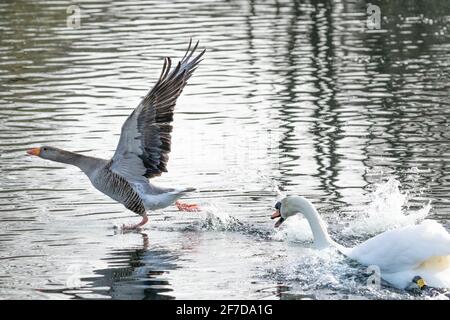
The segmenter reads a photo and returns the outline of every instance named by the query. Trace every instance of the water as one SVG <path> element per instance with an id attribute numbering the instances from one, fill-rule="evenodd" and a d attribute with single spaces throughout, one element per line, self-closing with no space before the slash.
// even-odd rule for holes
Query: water
<path id="1" fill-rule="evenodd" d="M 165 299 L 184 298 L 295 299 L 310 298 L 333 299 L 411 299 L 420 298 L 385 286 L 379 289 L 366 286 L 367 271 L 332 251 L 318 252 L 310 248 L 310 232 L 304 221 L 292 219 L 281 231 L 274 231 L 270 215 L 275 201 L 283 194 L 301 194 L 311 199 L 328 223 L 333 239 L 345 245 L 354 245 L 386 229 L 415 222 L 426 216 L 446 225 L 450 212 L 449 147 L 450 73 L 450 10 L 448 1 L 381 1 L 381 30 L 367 31 L 365 1 L 227 1 L 212 3 L 205 1 L 109 1 L 81 2 L 80 28 L 67 28 L 67 9 L 71 1 L 0 2 L 0 298 L 41 299 Z M 151 221 L 141 233 L 120 233 L 113 226 L 138 221 L 137 217 L 92 188 L 87 179 L 75 168 L 25 156 L 26 148 L 45 144 L 100 157 L 110 158 L 118 141 L 121 124 L 157 79 L 165 55 L 178 58 L 184 54 L 190 36 L 200 41 L 200 47 L 208 49 L 205 58 L 177 103 L 168 173 L 154 180 L 163 186 L 195 186 L 200 190 L 185 201 L 198 202 L 205 210 L 200 213 L 180 213 L 173 207 L 151 213 Z"/>

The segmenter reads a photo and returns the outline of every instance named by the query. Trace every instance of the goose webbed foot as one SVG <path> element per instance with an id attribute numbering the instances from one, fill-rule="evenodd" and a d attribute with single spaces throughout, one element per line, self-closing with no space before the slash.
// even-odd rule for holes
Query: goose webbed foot
<path id="1" fill-rule="evenodd" d="M 175 204 L 178 209 L 178 210 L 188 212 L 197 212 L 201 211 L 198 205 L 196 204 L 189 204 L 178 201 L 176 201 Z"/>
<path id="2" fill-rule="evenodd" d="M 142 218 L 141 222 L 137 224 L 125 225 L 124 223 L 122 226 L 122 230 L 137 230 L 139 229 L 148 222 L 148 218 L 146 213 Z"/>

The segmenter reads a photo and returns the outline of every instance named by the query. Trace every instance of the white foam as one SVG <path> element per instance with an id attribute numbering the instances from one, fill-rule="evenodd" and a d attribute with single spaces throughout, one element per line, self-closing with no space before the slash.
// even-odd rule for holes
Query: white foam
<path id="1" fill-rule="evenodd" d="M 277 229 L 275 233 L 272 237 L 275 240 L 280 241 L 301 242 L 305 242 L 312 241 L 313 237 L 311 229 L 308 222 L 305 218 L 301 218 L 299 214 L 294 216 L 290 217 L 284 221 L 282 225 Z"/>
<path id="2" fill-rule="evenodd" d="M 277 198 L 281 199 L 285 197 L 286 196 L 285 192 L 282 191 L 279 185 L 274 179 L 270 178 L 266 175 L 260 170 L 258 170 L 258 180 L 263 181 L 265 181 L 270 187 L 271 191 L 276 193 L 277 194 Z"/>
<path id="3" fill-rule="evenodd" d="M 211 230 L 222 231 L 229 230 L 233 230 L 237 228 L 240 224 L 239 220 L 232 216 L 224 205 L 220 209 L 216 206 L 212 204 L 202 205 L 202 212 L 204 216 L 202 220 L 202 227 Z"/>
<path id="4" fill-rule="evenodd" d="M 400 182 L 394 178 L 390 178 L 387 182 L 383 183 L 377 185 L 375 191 L 369 195 L 370 202 L 362 211 L 355 213 L 354 219 L 350 222 L 348 226 L 341 231 L 343 235 L 363 236 L 376 234 L 387 230 L 417 223 L 425 218 L 431 210 L 431 204 L 429 203 L 420 209 L 415 211 L 406 209 L 408 201 L 407 193 L 400 191 Z"/>

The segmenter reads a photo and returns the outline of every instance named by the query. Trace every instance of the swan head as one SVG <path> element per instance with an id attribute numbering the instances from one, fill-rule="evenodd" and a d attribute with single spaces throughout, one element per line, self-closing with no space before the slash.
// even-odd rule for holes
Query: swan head
<path id="1" fill-rule="evenodd" d="M 275 227 L 279 227 L 286 219 L 299 213 L 305 215 L 309 214 L 314 207 L 310 201 L 305 198 L 301 196 L 288 196 L 279 201 L 275 205 L 276 211 L 272 213 L 271 219 L 279 218 L 279 220 L 275 223 Z"/>

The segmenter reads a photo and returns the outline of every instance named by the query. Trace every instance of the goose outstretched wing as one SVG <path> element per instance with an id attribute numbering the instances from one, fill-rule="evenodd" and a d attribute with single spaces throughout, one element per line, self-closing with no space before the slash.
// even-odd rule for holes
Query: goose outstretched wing
<path id="1" fill-rule="evenodd" d="M 205 50 L 194 56 L 198 43 L 191 49 L 191 41 L 185 55 L 175 68 L 171 69 L 171 58 L 165 58 L 163 69 L 157 82 L 123 124 L 121 135 L 116 151 L 112 159 L 111 170 L 130 181 L 158 176 L 163 172 L 167 172 L 168 155 L 171 148 L 171 137 L 173 114 L 176 102 L 187 82 L 197 67 Z"/>

